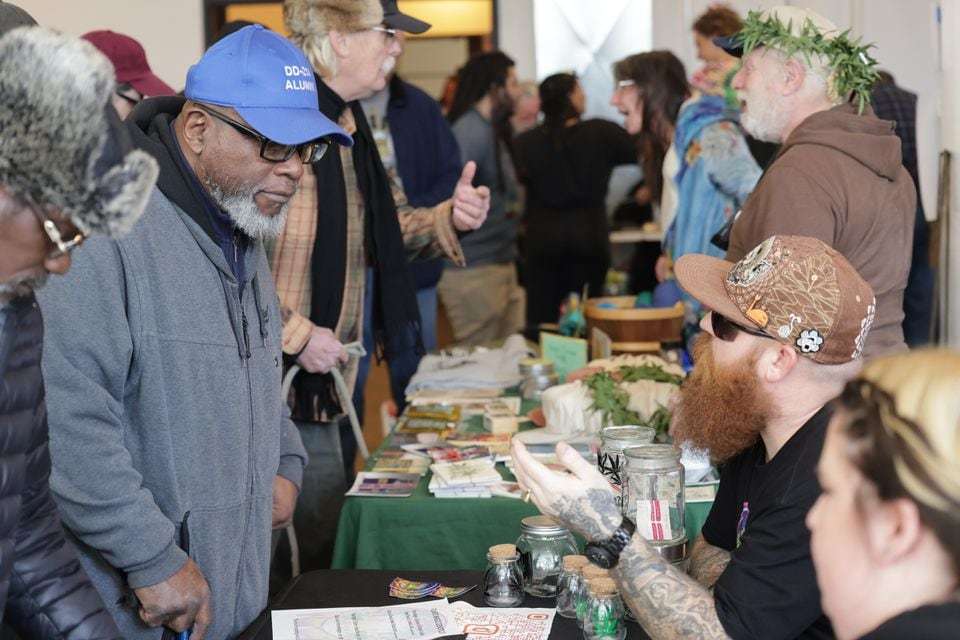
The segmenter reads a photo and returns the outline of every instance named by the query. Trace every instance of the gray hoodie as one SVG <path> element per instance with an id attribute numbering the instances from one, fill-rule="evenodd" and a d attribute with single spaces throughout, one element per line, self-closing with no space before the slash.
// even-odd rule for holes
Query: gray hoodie
<path id="1" fill-rule="evenodd" d="M 186 213 L 156 189 L 144 214 L 129 235 L 119 240 L 93 239 L 78 250 L 66 277 L 53 279 L 41 295 L 47 333 L 43 360 L 48 396 L 53 491 L 68 530 L 77 538 L 83 564 L 127 640 L 160 638 L 161 630 L 145 628 L 135 611 L 117 603 L 128 590 L 161 582 L 181 568 L 187 556 L 178 547 L 180 521 L 188 510 L 192 555 L 211 586 L 214 619 L 208 638 L 235 637 L 267 605 L 273 478 L 279 474 L 299 485 L 307 455 L 280 399 L 281 372 L 280 319 L 276 294 L 264 252 L 258 242 L 247 254 L 243 295 L 219 245 Z"/>

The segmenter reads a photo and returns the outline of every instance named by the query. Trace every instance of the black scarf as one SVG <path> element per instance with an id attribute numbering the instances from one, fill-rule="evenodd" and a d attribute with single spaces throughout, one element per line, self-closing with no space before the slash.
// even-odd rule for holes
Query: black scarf
<path id="1" fill-rule="evenodd" d="M 356 125 L 352 154 L 357 183 L 365 205 L 364 238 L 368 264 L 374 269 L 374 299 L 372 323 L 376 357 L 390 359 L 395 352 L 411 348 L 423 353 L 415 288 L 406 257 L 402 235 L 389 181 L 361 105 L 356 100 L 348 104 L 317 76 L 316 80 L 320 111 L 335 123 L 346 108 L 351 108 Z M 317 230 L 311 265 L 312 294 L 310 319 L 315 325 L 335 330 L 340 316 L 346 278 L 347 199 L 340 153 L 334 147 L 319 161 L 313 164 L 317 188 L 318 216 Z M 335 411 L 339 406 L 330 375 L 300 373 L 296 380 L 296 417 L 309 420 L 314 418 L 319 410 Z"/>

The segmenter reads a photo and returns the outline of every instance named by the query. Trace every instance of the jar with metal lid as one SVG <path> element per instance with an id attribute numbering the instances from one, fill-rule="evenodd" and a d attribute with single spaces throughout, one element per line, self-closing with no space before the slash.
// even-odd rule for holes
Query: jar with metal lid
<path id="1" fill-rule="evenodd" d="M 517 607 L 524 601 L 523 578 L 519 563 L 519 555 L 515 546 L 510 544 L 500 544 L 490 548 L 487 556 L 488 564 L 483 580 L 483 597 L 486 604 L 493 607 Z"/>
<path id="2" fill-rule="evenodd" d="M 652 443 L 656 433 L 652 428 L 640 426 L 610 426 L 601 430 L 601 444 L 598 452 L 597 463 L 599 469 L 607 479 L 614 491 L 617 506 L 624 512 L 624 506 L 622 494 L 623 476 L 625 469 L 623 451 L 628 448 Z"/>
<path id="3" fill-rule="evenodd" d="M 589 598 L 583 626 L 583 635 L 586 640 L 624 640 L 627 634 L 625 622 L 625 608 L 619 594 L 614 580 L 609 578 L 599 578 L 589 581 L 588 586 Z"/>
<path id="4" fill-rule="evenodd" d="M 545 375 L 555 373 L 555 369 L 552 361 L 542 358 L 525 358 L 519 361 L 519 371 L 522 376 L 527 377 L 541 375 Z"/>
<path id="5" fill-rule="evenodd" d="M 550 360 L 539 358 L 525 358 L 519 362 L 519 370 L 523 378 L 520 385 L 520 391 L 522 399 L 533 401 L 540 400 L 543 391 L 559 383 L 559 377 L 555 370 L 554 365 Z"/>
<path id="6" fill-rule="evenodd" d="M 658 553 L 672 563 L 683 567 L 686 555 L 684 472 L 681 462 L 679 449 L 669 444 L 649 444 L 624 450 L 626 469 L 624 477 L 624 514 L 635 522 L 637 533 L 643 536 Z"/>
<path id="7" fill-rule="evenodd" d="M 556 611 L 558 615 L 569 618 L 576 618 L 576 598 L 581 584 L 581 569 L 589 562 L 585 555 L 568 555 L 562 559 L 562 569 L 558 579 Z"/>
<path id="8" fill-rule="evenodd" d="M 521 533 L 515 545 L 520 555 L 520 565 L 522 570 L 524 590 L 529 594 L 540 597 L 550 597 L 556 594 L 558 579 L 562 569 L 562 557 L 569 555 L 575 555 L 579 553 L 575 539 L 570 532 L 550 517 L 541 515 L 524 518 L 521 522 Z"/>

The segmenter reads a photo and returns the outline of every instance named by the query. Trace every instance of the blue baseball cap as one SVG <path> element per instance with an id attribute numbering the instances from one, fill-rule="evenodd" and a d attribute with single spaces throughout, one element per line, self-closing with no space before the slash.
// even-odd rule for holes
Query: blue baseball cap
<path id="1" fill-rule="evenodd" d="M 302 52 L 284 37 L 259 25 L 251 25 L 232 33 L 212 46 L 188 72 L 184 94 L 189 100 L 233 108 L 254 129 L 272 141 L 282 144 L 300 144 L 327 137 L 344 146 L 352 146 L 353 140 L 345 131 L 319 111 L 315 77 L 310 64 Z"/>

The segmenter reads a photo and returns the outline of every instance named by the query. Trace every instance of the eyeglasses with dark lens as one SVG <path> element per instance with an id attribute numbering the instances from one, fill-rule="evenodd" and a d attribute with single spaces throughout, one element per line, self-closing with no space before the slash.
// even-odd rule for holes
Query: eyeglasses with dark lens
<path id="1" fill-rule="evenodd" d="M 38 208 L 32 207 L 32 210 L 39 220 L 44 231 L 55 248 L 49 255 L 48 258 L 55 259 L 69 254 L 86 240 L 87 235 L 82 232 L 79 232 L 71 238 L 65 240 L 57 224 Z"/>
<path id="2" fill-rule="evenodd" d="M 714 335 L 721 340 L 729 342 L 735 341 L 738 333 L 741 332 L 759 337 L 768 338 L 772 337 L 758 330 L 745 327 L 714 311 L 711 311 L 711 328 Z"/>
<path id="3" fill-rule="evenodd" d="M 297 153 L 303 163 L 312 163 L 320 160 L 326 153 L 330 145 L 329 140 L 323 139 L 309 142 L 298 145 L 290 145 L 278 143 L 271 140 L 243 124 L 238 122 L 219 112 L 204 105 L 197 106 L 215 118 L 229 125 L 242 134 L 255 140 L 260 143 L 260 157 L 267 161 L 276 163 L 285 162 Z"/>

